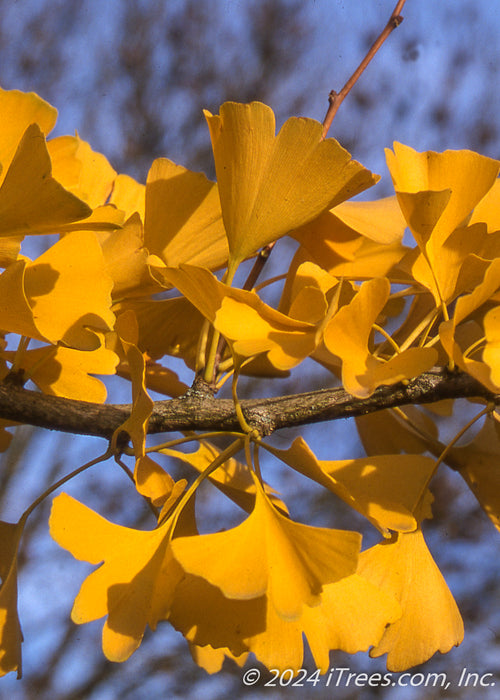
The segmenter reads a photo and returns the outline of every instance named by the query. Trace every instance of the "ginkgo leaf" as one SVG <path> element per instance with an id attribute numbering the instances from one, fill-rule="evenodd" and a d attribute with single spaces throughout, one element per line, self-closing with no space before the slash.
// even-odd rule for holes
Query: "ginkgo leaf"
<path id="1" fill-rule="evenodd" d="M 174 485 L 174 479 L 152 459 L 147 455 L 142 455 L 136 461 L 134 475 L 137 490 L 142 495 L 150 499 L 154 506 L 159 507 L 163 505 L 172 492 Z"/>
<path id="2" fill-rule="evenodd" d="M 22 659 L 21 648 L 23 637 L 18 616 L 17 603 L 17 554 L 24 523 L 14 524 L 0 521 L 0 576 L 1 580 L 0 593 L 0 677 L 10 672 L 17 671 L 17 677 L 21 679 L 22 671 Z"/>
<path id="3" fill-rule="evenodd" d="M 403 531 L 412 531 L 416 529 L 417 523 L 414 512 L 421 499 L 435 468 L 435 460 L 421 455 L 379 455 L 346 460 L 318 460 L 303 439 L 299 437 L 295 439 L 290 448 L 282 450 L 266 444 L 266 449 L 278 458 L 302 474 L 327 488 L 364 516 L 385 534 L 390 530 Z"/>
<path id="4" fill-rule="evenodd" d="M 255 506 L 256 486 L 249 467 L 234 458 L 230 458 L 209 475 L 208 480 L 245 511 L 251 512 Z M 163 448 L 157 451 L 163 454 L 179 459 L 195 468 L 200 473 L 209 467 L 220 454 L 221 450 L 207 440 L 202 440 L 197 450 L 193 452 L 183 452 L 169 448 Z M 276 492 L 268 484 L 264 484 L 264 490 L 274 505 L 284 513 L 288 512 L 285 504 L 278 498 Z"/>
<path id="5" fill-rule="evenodd" d="M 144 245 L 144 237 L 142 224 L 138 213 L 136 213 L 127 220 L 120 229 L 107 233 L 101 233 L 99 237 L 108 273 L 113 281 L 113 299 L 118 299 L 130 297 L 139 297 L 149 295 L 161 291 L 162 287 L 152 276 L 148 263 L 149 254 Z"/>
<path id="6" fill-rule="evenodd" d="M 35 260 L 27 264 L 24 279 L 25 294 L 33 311 L 33 319 L 40 333 L 52 343 L 61 342 L 76 349 L 91 350 L 99 346 L 100 342 L 93 330 L 104 332 L 112 329 L 115 319 L 110 309 L 112 281 L 107 273 L 101 249 L 94 233 L 82 231 L 66 235 Z"/>
<path id="7" fill-rule="evenodd" d="M 149 172 L 146 187 L 144 234 L 145 244 L 150 253 L 157 255 L 169 266 L 176 266 L 186 262 L 211 269 L 219 268 L 226 262 L 228 255 L 227 243 L 223 226 L 216 183 L 209 181 L 204 174 L 192 172 L 163 158 L 155 160 Z"/>
<path id="8" fill-rule="evenodd" d="M 491 380 L 496 387 L 500 387 L 500 315 L 498 307 L 494 307 L 485 314 L 483 323 L 486 342 L 482 355 L 483 362 L 489 367 Z"/>
<path id="9" fill-rule="evenodd" d="M 500 165 L 499 161 L 483 156 L 468 150 L 436 152 L 428 151 L 420 153 L 400 143 L 394 143 L 394 153 L 386 148 L 386 159 L 398 198 L 401 204 L 401 193 L 418 194 L 423 198 L 415 209 L 430 222 L 426 210 L 433 210 L 435 198 L 440 201 L 431 218 L 441 209 L 432 226 L 433 237 L 436 246 L 440 245 L 453 230 L 463 223 L 475 207 L 493 186 L 498 175 Z M 405 214 L 405 206 L 401 207 Z"/>
<path id="10" fill-rule="evenodd" d="M 2 128 L 0 138 L 0 169 L 3 179 L 23 135 L 29 125 L 36 123 L 44 134 L 48 135 L 55 125 L 58 111 L 34 92 L 27 93 L 16 90 L 5 90 L 0 88 L 0 113 L 2 117 Z"/>
<path id="11" fill-rule="evenodd" d="M 0 235 L 25 234 L 34 234 L 57 231 L 58 225 L 84 219 L 90 215 L 92 210 L 87 204 L 63 188 L 51 175 L 51 162 L 43 134 L 37 124 L 33 124 L 26 129 L 0 188 Z"/>
<path id="12" fill-rule="evenodd" d="M 25 260 L 19 260 L 8 267 L 0 276 L 0 327 L 3 331 L 16 333 L 42 341 L 46 340 L 35 324 L 32 309 L 25 292 L 25 272 L 27 264 Z"/>
<path id="13" fill-rule="evenodd" d="M 47 145 L 51 157 L 53 177 L 69 191 L 89 205 L 92 209 L 105 203 L 109 197 L 117 174 L 104 155 L 92 150 L 91 146 L 77 136 L 63 136 L 50 140 Z"/>
<path id="14" fill-rule="evenodd" d="M 115 353 L 103 345 L 93 351 L 83 351 L 57 346 L 47 346 L 26 351 L 19 363 L 19 368 L 24 370 L 24 376 L 31 379 L 44 393 L 57 396 L 101 403 L 105 401 L 107 394 L 106 387 L 102 381 L 92 375 L 98 374 L 107 375 L 114 375 L 119 359 Z M 8 360 L 13 361 L 15 353 L 5 353 Z"/>
<path id="15" fill-rule="evenodd" d="M 356 573 L 324 587 L 321 604 L 315 607 L 305 607 L 301 623 L 317 667 L 325 674 L 330 667 L 329 651 L 340 650 L 351 654 L 366 650 L 370 647 L 378 644 L 384 633 L 387 625 L 399 619 L 401 615 L 401 608 L 396 599 Z"/>
<path id="16" fill-rule="evenodd" d="M 407 453 L 412 454 L 425 452 L 428 448 L 426 437 L 432 442 L 438 440 L 438 429 L 435 421 L 416 406 L 400 407 L 397 413 L 393 411 L 384 410 L 356 417 L 356 425 L 360 439 L 367 454 L 372 456 L 377 455 Z"/>
<path id="17" fill-rule="evenodd" d="M 380 642 L 370 652 L 370 656 L 377 657 L 387 653 L 387 668 L 391 671 L 402 671 L 425 662 L 437 651 L 444 653 L 462 642 L 464 631 L 462 619 L 452 596 L 424 541 L 422 532 L 419 528 L 414 532 L 395 535 L 393 541 L 385 541 L 361 553 L 358 573 L 397 599 L 403 609 L 401 618 L 389 625 Z"/>
<path id="18" fill-rule="evenodd" d="M 188 574 L 178 585 L 169 618 L 174 627 L 183 633 L 191 644 L 223 650 L 228 648 L 232 656 L 239 657 L 249 651 L 253 652 L 258 660 L 269 668 L 297 670 L 303 666 L 304 647 L 303 636 L 305 634 L 317 665 L 324 673 L 328 669 L 329 651 L 340 648 L 352 654 L 379 642 L 387 624 L 400 618 L 401 610 L 396 600 L 356 573 L 324 586 L 320 604 L 313 607 L 304 606 L 300 619 L 288 620 L 279 615 L 269 598 L 264 596 L 248 600 L 236 600 L 225 597 L 220 590 L 202 578 Z"/>
<path id="19" fill-rule="evenodd" d="M 293 368 L 314 351 L 317 343 L 315 325 L 302 321 L 297 321 L 278 312 L 263 303 L 256 294 L 249 292 L 248 304 L 230 297 L 230 293 L 223 300 L 215 318 L 214 327 L 222 333 L 231 343 L 234 352 L 241 357 L 250 357 L 265 352 L 271 364 L 279 370 L 287 370 Z"/>
<path id="20" fill-rule="evenodd" d="M 174 556 L 186 572 L 203 578 L 220 589 L 226 597 L 244 600 L 259 597 L 267 593 L 279 616 L 291 620 L 300 617 L 303 605 L 314 605 L 319 603 L 322 586 L 355 572 L 360 540 L 358 533 L 310 527 L 291 521 L 276 510 L 264 493 L 258 482 L 255 506 L 252 513 L 241 525 L 225 532 L 176 539 L 172 544 Z"/>
<path id="21" fill-rule="evenodd" d="M 290 235 L 301 243 L 314 259 L 325 268 L 331 267 L 334 257 L 355 260 L 358 251 L 367 239 L 376 244 L 393 246 L 401 241 L 407 224 L 395 196 L 367 202 L 345 202 L 322 214 L 314 220 L 295 230 Z"/>
<path id="22" fill-rule="evenodd" d="M 125 213 L 126 220 L 135 213 L 138 213 L 142 222 L 144 222 L 145 216 L 145 204 L 146 186 L 138 182 L 128 175 L 124 174 L 118 174 L 114 181 L 113 190 L 109 199 L 109 202 Z"/>
<path id="23" fill-rule="evenodd" d="M 138 346 L 152 358 L 156 360 L 167 354 L 177 357 L 181 357 L 190 368 L 195 368 L 199 338 L 204 321 L 202 314 L 195 308 L 187 298 L 181 297 L 161 300 L 126 299 L 115 307 L 116 314 L 129 310 L 133 311 L 136 316 L 139 329 Z"/>
<path id="24" fill-rule="evenodd" d="M 4 236 L 0 237 L 0 267 L 7 267 L 17 260 L 20 251 L 23 234 L 18 236 Z"/>
<path id="25" fill-rule="evenodd" d="M 122 432 L 127 432 L 132 441 L 136 458 L 144 456 L 147 427 L 154 405 L 147 391 L 145 384 L 145 360 L 143 354 L 137 347 L 138 326 L 133 311 L 128 311 L 118 316 L 116 324 L 116 331 L 119 336 L 126 356 L 132 383 L 132 410 L 130 415 L 124 423 L 116 429 L 114 436 L 118 437 Z"/>
<path id="26" fill-rule="evenodd" d="M 486 223 L 488 233 L 500 231 L 500 209 L 498 204 L 500 191 L 500 178 L 497 178 L 492 186 L 486 194 L 476 206 L 473 211 L 470 220 L 470 225 L 480 222 Z"/>
<path id="27" fill-rule="evenodd" d="M 166 280 L 176 287 L 231 343 L 235 353 L 245 357 L 267 352 L 269 361 L 280 370 L 286 370 L 296 365 L 313 351 L 316 345 L 316 328 L 313 324 L 291 318 L 267 305 L 253 292 L 232 288 L 220 282 L 207 270 L 188 265 L 183 265 L 178 268 L 167 268 L 161 271 Z"/>
<path id="28" fill-rule="evenodd" d="M 311 261 L 325 269 L 332 276 L 358 280 L 371 279 L 375 277 L 390 277 L 392 271 L 404 256 L 407 250 L 399 241 L 392 244 L 378 244 L 364 237 L 345 228 L 344 233 L 327 238 L 319 235 L 315 238 L 310 238 L 314 245 L 301 246 L 297 251 L 290 266 L 290 270 L 295 269 L 306 261 Z M 316 221 L 320 225 L 322 220 L 325 215 L 321 215 Z"/>
<path id="29" fill-rule="evenodd" d="M 488 414 L 480 430 L 473 440 L 464 446 L 450 448 L 448 456 L 453 466 L 457 468 L 482 507 L 497 529 L 500 530 L 500 427 L 496 415 Z"/>
<path id="30" fill-rule="evenodd" d="M 208 645 L 202 647 L 194 645 L 190 645 L 190 652 L 195 663 L 210 674 L 216 673 L 220 671 L 225 660 L 230 659 L 236 663 L 239 667 L 243 667 L 249 654 L 245 653 L 237 657 L 232 654 L 229 649 L 215 649 Z"/>
<path id="31" fill-rule="evenodd" d="M 463 326 L 466 319 L 490 299 L 491 295 L 500 287 L 500 259 L 496 259 L 489 264 L 484 273 L 482 279 L 469 294 L 464 294 L 457 299 L 452 319 L 441 323 L 439 327 L 439 334 L 442 345 L 448 356 L 456 364 L 486 386 L 492 391 L 496 393 L 498 386 L 492 378 L 495 374 L 494 346 L 494 314 L 489 316 L 489 322 L 486 319 L 493 310 L 485 314 L 485 319 L 490 339 L 493 343 L 490 347 L 491 354 L 487 351 L 480 361 L 466 356 L 457 340 L 457 334 Z"/>
<path id="32" fill-rule="evenodd" d="M 65 236 L 32 262 L 21 260 L 11 265 L 0 276 L 0 327 L 5 330 L 54 344 L 61 342 L 76 349 L 93 350 L 100 346 L 98 333 L 110 330 L 116 320 L 110 309 L 112 280 L 107 274 L 101 249 L 94 232 L 76 232 Z"/>
<path id="33" fill-rule="evenodd" d="M 275 119 L 272 110 L 260 102 L 245 104 L 227 102 L 221 106 L 219 116 L 205 111 L 211 138 L 221 202 L 222 214 L 234 266 L 260 248 L 313 219 L 323 211 L 353 196 L 375 183 L 377 178 L 359 164 L 333 139 L 322 140 L 322 125 L 310 119 L 290 118 L 275 137 Z"/>
<path id="34" fill-rule="evenodd" d="M 168 368 L 153 361 L 147 359 L 145 367 L 145 384 L 147 389 L 172 397 L 177 397 L 183 395 L 190 387 L 180 380 L 177 374 Z M 131 380 L 131 372 L 126 361 L 122 361 L 117 367 L 116 374 L 127 379 Z"/>
<path id="35" fill-rule="evenodd" d="M 102 565 L 86 578 L 75 600 L 72 612 L 73 621 L 80 624 L 108 616 L 103 629 L 103 650 L 107 658 L 114 661 L 124 661 L 137 649 L 141 642 L 147 624 L 154 629 L 159 620 L 167 618 L 176 585 L 183 577 L 182 571 L 170 553 L 169 542 L 172 535 L 173 522 L 170 518 L 153 531 L 141 531 L 113 524 L 63 492 L 54 499 L 49 522 L 51 535 L 58 544 L 69 551 L 75 558 Z"/>
<path id="36" fill-rule="evenodd" d="M 373 356 L 369 349 L 369 341 L 373 325 L 382 311 L 389 297 L 390 287 L 389 281 L 384 278 L 377 278 L 363 283 L 358 293 L 349 304 L 341 308 L 328 324 L 324 334 L 324 341 L 327 349 L 342 359 L 342 382 L 347 392 L 359 397 L 367 397 L 381 384 L 391 384 L 417 376 L 434 365 L 437 359 L 437 351 L 432 348 L 410 348 L 394 356 L 385 362 Z"/>
<path id="37" fill-rule="evenodd" d="M 406 221 L 402 213 L 396 195 L 369 201 L 345 201 L 331 210 L 332 214 L 343 222 L 348 228 L 377 243 L 384 244 L 392 244 L 401 240 L 407 225 Z"/>

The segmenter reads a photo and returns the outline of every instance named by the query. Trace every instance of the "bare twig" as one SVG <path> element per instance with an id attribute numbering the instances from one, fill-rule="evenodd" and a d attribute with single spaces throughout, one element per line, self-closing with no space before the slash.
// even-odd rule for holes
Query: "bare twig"
<path id="1" fill-rule="evenodd" d="M 398 0 L 398 1 L 385 27 L 373 44 L 357 68 L 339 92 L 332 90 L 329 95 L 329 106 L 323 124 L 322 138 L 325 138 L 330 128 L 334 118 L 340 106 L 370 62 L 383 44 L 395 28 L 399 26 L 404 19 L 400 14 L 406 0 Z"/>

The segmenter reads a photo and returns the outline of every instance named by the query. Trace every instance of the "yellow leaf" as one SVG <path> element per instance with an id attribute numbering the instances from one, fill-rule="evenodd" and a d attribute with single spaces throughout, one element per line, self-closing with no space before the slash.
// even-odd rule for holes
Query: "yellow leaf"
<path id="1" fill-rule="evenodd" d="M 267 450 L 300 473 L 320 484 L 331 491 L 363 515 L 376 527 L 388 535 L 388 530 L 405 531 L 415 530 L 417 523 L 414 512 L 434 472 L 435 461 L 431 458 L 419 455 L 379 455 L 348 460 L 318 460 L 302 438 L 297 438 L 288 450 L 282 450 L 266 445 Z"/>
<path id="2" fill-rule="evenodd" d="M 378 411 L 355 418 L 358 433 L 366 453 L 372 456 L 376 455 L 393 454 L 404 452 L 411 454 L 425 452 L 429 448 L 425 436 L 434 441 L 438 439 L 438 429 L 435 421 L 416 406 L 407 406 L 399 409 L 398 413 L 388 410 Z M 406 421 L 401 416 L 401 412 L 408 417 Z"/>
<path id="3" fill-rule="evenodd" d="M 18 90 L 9 90 L 0 89 L 0 112 L 2 123 L 2 128 L 0 138 L 0 161 L 1 171 L 4 176 L 11 162 L 18 145 L 27 127 L 34 123 L 38 124 L 42 132 L 46 135 L 53 129 L 57 118 L 57 110 L 33 92 L 25 93 Z"/>
<path id="4" fill-rule="evenodd" d="M 76 558 L 95 564 L 103 562 L 84 582 L 75 600 L 72 612 L 73 621 L 80 624 L 108 615 L 103 631 L 103 650 L 107 658 L 113 661 L 124 661 L 137 649 L 142 640 L 146 625 L 154 628 L 159 620 L 167 617 L 173 597 L 175 587 L 182 577 L 182 572 L 171 555 L 169 545 L 173 524 L 171 518 L 153 531 L 140 531 L 111 523 L 71 497 L 63 493 L 54 499 L 49 523 L 51 535 L 58 544 L 69 551 Z"/>
<path id="5" fill-rule="evenodd" d="M 338 649 L 350 654 L 354 654 L 360 651 L 367 651 L 370 646 L 378 644 L 383 635 L 387 625 L 396 621 L 401 615 L 401 609 L 396 599 L 359 575 L 354 574 L 324 587 L 321 604 L 316 607 L 305 607 L 301 623 L 317 667 L 325 674 L 330 667 L 329 651 Z"/>
<path id="6" fill-rule="evenodd" d="M 388 385 L 417 376 L 434 365 L 437 359 L 437 351 L 432 348 L 412 348 L 397 354 L 385 362 L 372 355 L 369 349 L 369 342 L 373 325 L 382 311 L 389 297 L 390 285 L 386 278 L 377 278 L 363 283 L 358 293 L 350 303 L 342 307 L 325 328 L 324 341 L 327 349 L 342 359 L 342 380 L 345 390 L 355 396 L 363 398 L 369 396 L 379 386 L 383 384 Z"/>
<path id="7" fill-rule="evenodd" d="M 422 198 L 414 209 L 427 222 L 425 228 L 431 225 L 436 247 L 441 244 L 454 229 L 463 224 L 474 208 L 493 186 L 497 178 L 500 162 L 467 150 L 456 151 L 448 150 L 441 153 L 430 151 L 420 153 L 399 143 L 394 143 L 394 152 L 386 149 L 387 162 L 398 198 L 401 204 L 401 193 L 408 193 Z M 433 212 L 430 218 L 425 212 L 427 208 Z M 408 211 L 402 206 L 403 212 L 408 216 Z"/>
<path id="8" fill-rule="evenodd" d="M 173 397 L 178 397 L 185 393 L 189 387 L 184 383 L 180 381 L 177 374 L 171 370 L 161 365 L 147 359 L 145 367 L 145 384 L 147 389 Z M 131 379 L 131 373 L 127 362 L 121 362 L 116 371 L 116 374 L 129 380 Z"/>
<path id="9" fill-rule="evenodd" d="M 301 619 L 287 620 L 281 618 L 267 596 L 246 600 L 227 599 L 220 590 L 199 577 L 188 575 L 178 584 L 169 620 L 193 645 L 214 648 L 225 654 L 228 649 L 231 656 L 239 658 L 251 650 L 258 660 L 269 668 L 291 669 L 295 672 L 303 666 L 304 633 L 317 665 L 324 673 L 328 670 L 329 650 L 340 649 L 354 653 L 379 642 L 387 624 L 396 620 L 401 614 L 400 606 L 394 599 L 358 575 L 353 574 L 333 583 L 324 585 L 320 603 L 314 607 L 304 606 Z"/>
<path id="10" fill-rule="evenodd" d="M 106 271 L 103 255 L 95 234 L 91 232 L 82 231 L 69 234 L 60 240 L 34 261 L 29 263 L 26 267 L 24 282 L 26 297 L 33 312 L 33 319 L 40 334 L 50 342 L 54 344 L 59 341 L 74 348 L 84 350 L 92 350 L 99 347 L 100 342 L 93 330 L 104 332 L 109 330 L 113 327 L 115 319 L 110 309 L 112 281 Z"/>
<path id="11" fill-rule="evenodd" d="M 196 664 L 202 668 L 210 674 L 216 673 L 220 671 L 226 658 L 230 659 L 236 663 L 239 667 L 243 666 L 248 656 L 247 654 L 243 654 L 237 657 L 232 654 L 229 649 L 215 649 L 208 645 L 202 647 L 194 645 L 190 645 L 190 649 L 192 657 Z"/>
<path id="12" fill-rule="evenodd" d="M 389 625 L 380 642 L 370 651 L 370 656 L 377 657 L 387 653 L 387 668 L 391 671 L 402 671 L 425 662 L 437 651 L 444 653 L 462 642 L 464 632 L 463 623 L 456 604 L 424 541 L 422 532 L 419 528 L 416 532 L 395 535 L 393 542 L 386 541 L 361 553 L 358 573 L 398 600 L 402 609 L 402 617 Z"/>
<path id="13" fill-rule="evenodd" d="M 32 309 L 25 293 L 25 275 L 27 263 L 25 260 L 19 260 L 8 267 L 0 276 L 0 327 L 3 331 L 15 333 L 39 340 L 46 340 L 35 324 Z"/>
<path id="14" fill-rule="evenodd" d="M 234 458 L 230 458 L 209 475 L 209 480 L 227 496 L 245 511 L 251 512 L 255 506 L 256 486 L 250 470 L 247 465 L 240 462 Z M 160 453 L 179 459 L 192 466 L 200 473 L 207 469 L 210 465 L 220 454 L 220 450 L 207 440 L 202 440 L 196 452 L 182 452 L 169 448 L 159 449 Z M 275 491 L 265 483 L 264 489 L 269 498 L 283 513 L 287 513 L 287 507 L 276 495 Z"/>
<path id="15" fill-rule="evenodd" d="M 116 329 L 125 352 L 132 382 L 132 394 L 133 402 L 131 414 L 123 424 L 116 429 L 114 436 L 118 436 L 123 432 L 127 432 L 132 441 L 136 458 L 144 456 L 147 427 L 154 405 L 154 401 L 149 397 L 145 384 L 145 360 L 143 354 L 137 347 L 137 335 L 138 331 L 136 319 L 132 311 L 128 311 L 117 318 Z"/>
<path id="16" fill-rule="evenodd" d="M 333 139 L 321 140 L 322 125 L 312 119 L 290 118 L 275 137 L 275 116 L 270 108 L 259 102 L 244 104 L 228 102 L 221 106 L 219 116 L 205 111 L 211 137 L 221 201 L 222 214 L 228 238 L 232 264 L 236 265 L 262 247 L 318 216 L 321 212 L 355 195 L 375 183 L 377 178 L 359 164 Z"/>
<path id="17" fill-rule="evenodd" d="M 498 177 L 491 188 L 481 200 L 475 208 L 471 215 L 470 224 L 474 224 L 478 222 L 483 222 L 487 224 L 487 229 L 488 233 L 500 231 L 500 210 L 499 206 L 500 180 Z"/>
<path id="18" fill-rule="evenodd" d="M 0 237 L 0 267 L 7 267 L 17 260 L 19 254 L 23 235 L 9 237 L 5 236 Z"/>
<path id="19" fill-rule="evenodd" d="M 113 375 L 119 360 L 117 355 L 112 351 L 102 346 L 93 351 L 82 351 L 64 347 L 46 346 L 25 352 L 19 364 L 20 368 L 25 369 L 25 374 L 46 394 L 99 403 L 103 403 L 106 399 L 107 391 L 105 385 L 98 378 L 89 375 L 98 374 Z M 15 353 L 6 353 L 6 357 L 12 361 Z"/>
<path id="20" fill-rule="evenodd" d="M 267 593 L 279 616 L 289 620 L 297 619 L 301 614 L 303 605 L 314 605 L 319 603 L 322 586 L 355 572 L 361 537 L 358 533 L 315 528 L 296 523 L 281 515 L 268 500 L 258 482 L 255 507 L 251 515 L 239 526 L 225 532 L 176 539 L 172 544 L 174 556 L 186 572 L 203 578 L 221 590 L 226 597 L 243 600 L 257 598 Z"/>
<path id="21" fill-rule="evenodd" d="M 204 174 L 192 172 L 164 158 L 155 160 L 149 172 L 146 187 L 145 221 L 144 228 L 145 244 L 150 253 L 158 256 L 169 266 L 176 266 L 186 262 L 215 270 L 225 264 L 228 256 L 227 244 L 221 216 L 216 184 L 208 180 Z"/>
<path id="22" fill-rule="evenodd" d="M 407 250 L 399 241 L 391 244 L 379 244 L 350 230 L 339 222 L 334 231 L 330 226 L 327 212 L 314 221 L 319 235 L 308 237 L 297 251 L 289 269 L 294 269 L 307 260 L 311 260 L 322 267 L 332 276 L 358 280 L 369 279 L 376 277 L 391 277 L 391 271 L 401 259 Z"/>
<path id="23" fill-rule="evenodd" d="M 134 475 L 137 491 L 142 495 L 150 499 L 154 506 L 159 507 L 163 505 L 170 495 L 174 486 L 174 479 L 152 459 L 146 455 L 137 458 L 135 466 Z"/>
<path id="24" fill-rule="evenodd" d="M 313 351 L 316 345 L 316 326 L 310 323 L 296 320 L 279 312 L 262 302 L 256 293 L 229 287 L 220 282 L 207 270 L 188 265 L 182 265 L 179 269 L 167 268 L 161 271 L 166 280 L 173 285 L 232 343 L 234 352 L 239 355 L 248 357 L 267 351 L 269 361 L 280 370 L 286 370 L 296 365 Z"/>
<path id="25" fill-rule="evenodd" d="M 494 307 L 487 312 L 484 317 L 484 331 L 486 340 L 486 344 L 483 351 L 482 358 L 484 362 L 490 369 L 490 375 L 492 383 L 498 388 L 500 385 L 500 315 L 498 307 Z"/>
<path id="26" fill-rule="evenodd" d="M 19 679 L 22 674 L 22 659 L 21 648 L 23 637 L 17 611 L 17 555 L 19 543 L 23 528 L 23 524 L 14 524 L 0 521 L 0 577 L 2 582 L 0 588 L 0 677 L 10 672 L 16 671 Z"/>
<path id="27" fill-rule="evenodd" d="M 115 205 L 116 207 L 124 212 L 127 219 L 136 212 L 144 223 L 145 215 L 145 201 L 146 187 L 129 176 L 125 174 L 118 174 L 115 179 L 112 193 L 110 199 L 110 203 Z"/>
<path id="28" fill-rule="evenodd" d="M 117 174 L 103 154 L 93 151 L 89 144 L 81 140 L 78 136 L 62 136 L 47 142 L 48 150 L 51 157 L 54 177 L 59 182 L 69 191 L 85 202 L 92 208 L 102 205 L 107 201 L 112 189 Z"/>
<path id="29" fill-rule="evenodd" d="M 129 297 L 138 297 L 148 295 L 163 290 L 162 286 L 156 282 L 151 273 L 147 262 L 148 258 L 148 252 L 144 245 L 144 238 L 142 224 L 139 215 L 135 214 L 119 229 L 106 234 L 100 234 L 99 237 L 108 273 L 113 280 L 113 298 L 117 299 Z"/>
<path id="30" fill-rule="evenodd" d="M 33 124 L 27 128 L 19 145 L 0 189 L 0 235 L 25 234 L 33 234 L 57 231 L 59 225 L 87 218 L 92 212 L 88 205 L 63 188 L 51 175 L 51 163 L 44 137 L 38 125 Z"/>
<path id="31" fill-rule="evenodd" d="M 139 327 L 138 346 L 153 359 L 158 359 L 166 355 L 170 355 L 182 358 L 191 369 L 195 368 L 198 343 L 204 320 L 203 316 L 190 302 L 187 298 L 173 298 L 162 300 L 147 300 L 137 299 L 125 300 L 116 307 L 116 314 L 129 310 L 135 313 Z"/>
<path id="32" fill-rule="evenodd" d="M 246 303 L 230 297 L 231 291 L 223 300 L 215 318 L 214 326 L 230 341 L 234 352 L 239 356 L 250 357 L 265 352 L 271 364 L 279 370 L 291 369 L 312 353 L 316 346 L 316 328 L 313 324 L 296 320 L 278 312 L 263 303 L 255 293 L 249 292 Z"/>
<path id="33" fill-rule="evenodd" d="M 451 448 L 448 456 L 452 461 L 453 467 L 457 468 L 482 507 L 497 529 L 500 530 L 500 428 L 496 414 L 488 414 L 482 428 L 471 442 L 464 446 Z"/>

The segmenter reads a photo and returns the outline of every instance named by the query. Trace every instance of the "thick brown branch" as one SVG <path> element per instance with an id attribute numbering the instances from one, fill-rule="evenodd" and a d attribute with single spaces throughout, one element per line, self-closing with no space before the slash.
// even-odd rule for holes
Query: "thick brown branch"
<path id="1" fill-rule="evenodd" d="M 377 389 L 368 399 L 355 398 L 339 388 L 327 389 L 294 395 L 263 399 L 242 400 L 242 407 L 248 423 L 263 435 L 268 435 L 279 429 L 361 415 L 388 408 L 409 404 L 425 404 L 448 398 L 480 398 L 500 403 L 500 397 L 494 395 L 469 375 L 460 372 L 450 373 L 445 369 L 437 368 L 407 383 Z M 49 396 L 13 386 L 0 385 L 0 418 L 64 432 L 109 438 L 131 413 L 131 405 L 102 405 Z M 190 391 L 182 398 L 156 402 L 148 427 L 148 433 L 194 430 L 209 430 L 232 431 L 240 429 L 231 399 L 215 399 L 208 393 Z"/>

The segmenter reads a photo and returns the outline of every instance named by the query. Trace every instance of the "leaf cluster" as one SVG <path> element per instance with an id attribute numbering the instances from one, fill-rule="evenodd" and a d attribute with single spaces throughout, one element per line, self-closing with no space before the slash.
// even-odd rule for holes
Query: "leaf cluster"
<path id="1" fill-rule="evenodd" d="M 500 215 L 498 197 L 500 162 L 469 151 L 418 152 L 399 143 L 385 154 L 396 194 L 376 201 L 348 201 L 379 180 L 311 119 L 290 118 L 277 133 L 272 109 L 259 102 L 222 104 L 219 114 L 205 113 L 213 151 L 217 183 L 161 157 L 153 162 L 145 185 L 115 171 L 104 157 L 75 135 L 48 139 L 57 112 L 34 93 L 0 91 L 0 111 L 5 124 L 0 141 L 0 326 L 2 330 L 0 377 L 7 394 L 19 395 L 27 381 L 56 401 L 106 402 L 106 386 L 97 375 L 119 375 L 131 384 L 131 408 L 111 433 L 107 451 L 46 488 L 15 524 L 0 522 L 0 673 L 21 672 L 21 630 L 17 612 L 17 558 L 25 522 L 41 501 L 83 470 L 110 458 L 126 470 L 122 455 L 133 457 L 132 489 L 144 498 L 152 513 L 152 529 L 141 530 L 112 523 L 63 492 L 54 498 L 50 519 L 51 537 L 76 558 L 98 566 L 84 581 L 71 612 L 77 625 L 104 617 L 103 652 L 112 661 L 125 661 L 140 645 L 146 628 L 167 621 L 185 636 L 195 661 L 210 672 L 218 671 L 227 657 L 242 665 L 251 652 L 269 668 L 301 668 L 304 634 L 319 669 L 326 673 L 331 649 L 385 655 L 389 670 L 405 670 L 462 642 L 463 625 L 459 610 L 424 540 L 422 522 L 432 517 L 430 482 L 441 462 L 459 471 L 493 523 L 499 529 L 498 463 L 500 436 L 494 403 L 500 386 L 498 293 L 500 288 Z M 481 430 L 468 446 L 456 446 L 468 423 L 449 444 L 442 444 L 433 415 L 451 414 L 453 400 L 432 404 L 429 412 L 414 406 L 389 408 L 355 419 L 365 456 L 341 460 L 320 460 L 301 436 L 285 449 L 275 448 L 238 394 L 239 377 L 266 377 L 270 383 L 298 369 L 307 358 L 319 364 L 337 389 L 362 408 L 381 392 L 406 390 L 409 404 L 417 381 L 427 377 L 465 377 L 474 388 Z M 260 465 L 262 452 L 316 483 L 363 516 L 380 535 L 380 543 L 362 551 L 359 532 L 316 527 L 293 520 L 283 496 L 272 489 Z M 153 390 L 196 409 L 226 385 L 231 387 L 232 426 L 204 433 L 196 419 L 160 444 L 150 445 L 147 438 L 155 406 L 149 394 Z M 199 486 L 207 481 L 241 509 L 242 523 L 226 531 L 202 534 L 195 507 Z M 261 281 L 266 259 L 285 236 L 297 242 L 293 260 L 280 276 Z M 31 261 L 20 249 L 24 237 L 52 234 L 47 250 Z M 195 376 L 190 390 L 169 366 L 169 358 L 180 358 Z M 8 449 L 14 417 L 3 414 L 1 446 Z M 193 478 L 175 480 L 171 463 L 188 464 Z M 264 301 L 269 286 L 279 288 L 277 304 Z M 255 263 L 245 283 L 236 283 L 250 261 Z"/>

